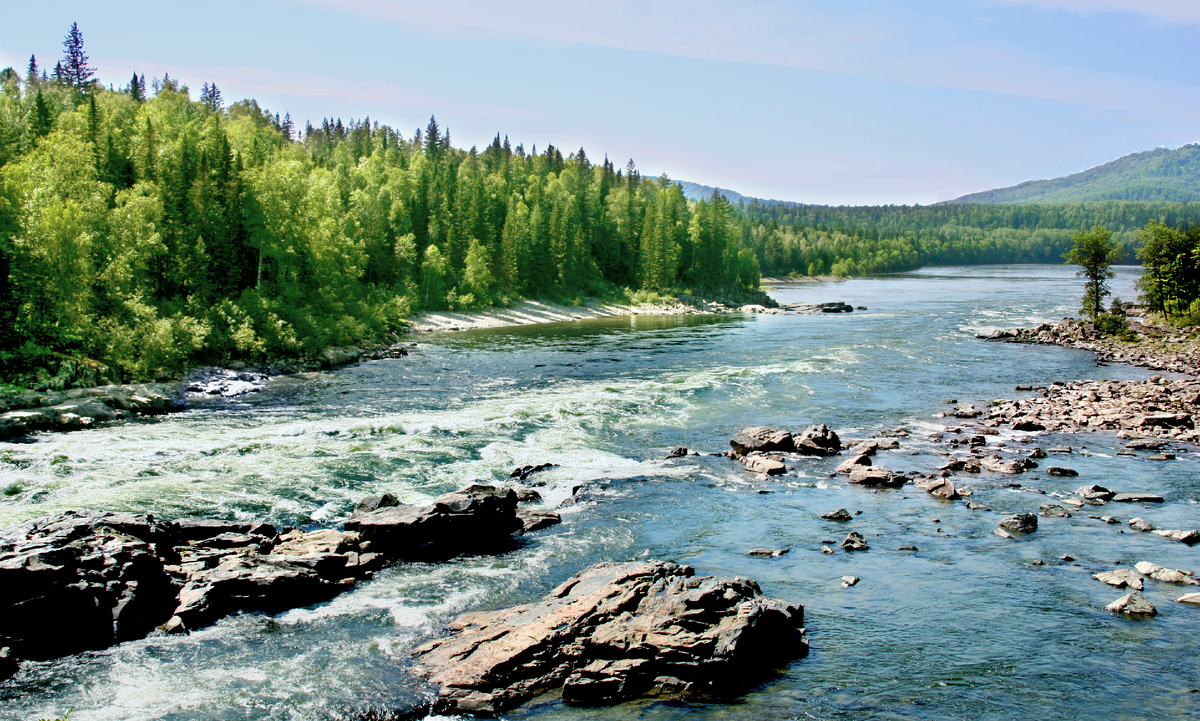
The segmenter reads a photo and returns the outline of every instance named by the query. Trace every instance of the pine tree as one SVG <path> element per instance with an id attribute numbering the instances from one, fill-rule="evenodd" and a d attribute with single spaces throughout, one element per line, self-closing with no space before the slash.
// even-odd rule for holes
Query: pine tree
<path id="1" fill-rule="evenodd" d="M 220 91 L 214 82 L 212 84 L 205 82 L 202 86 L 199 102 L 207 107 L 214 112 L 219 111 L 223 104 L 223 100 Z"/>
<path id="2" fill-rule="evenodd" d="M 27 73 L 27 82 L 32 85 L 38 81 L 38 73 L 39 69 L 35 55 L 31 55 L 28 66 Z"/>
<path id="3" fill-rule="evenodd" d="M 294 123 L 290 116 L 290 112 L 285 114 L 281 127 L 286 137 L 290 140 L 293 139 Z"/>
<path id="4" fill-rule="evenodd" d="M 61 66 L 61 80 L 85 93 L 94 81 L 95 68 L 87 66 L 89 59 L 84 52 L 84 45 L 82 35 L 78 28 L 77 23 L 72 23 L 71 28 L 63 43 L 64 47 L 64 56 Z"/>
<path id="5" fill-rule="evenodd" d="M 35 138 L 39 138 L 49 134 L 53 126 L 53 119 L 50 108 L 43 95 L 42 91 L 39 89 L 35 97 L 35 104 L 31 129 Z"/>
<path id="6" fill-rule="evenodd" d="M 132 99 L 136 102 L 142 102 L 145 98 L 143 81 L 139 80 L 138 74 L 134 73 L 131 79 L 129 87 L 129 92 Z"/>

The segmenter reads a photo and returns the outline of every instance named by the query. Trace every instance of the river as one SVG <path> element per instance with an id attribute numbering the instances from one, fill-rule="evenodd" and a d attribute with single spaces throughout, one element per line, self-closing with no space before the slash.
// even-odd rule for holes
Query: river
<path id="1" fill-rule="evenodd" d="M 779 480 L 757 481 L 724 457 L 662 458 L 675 446 L 718 453 L 742 426 L 802 427 L 825 422 L 846 439 L 905 427 L 899 451 L 881 452 L 875 463 L 898 471 L 934 469 L 946 399 L 983 404 L 1013 395 L 1014 385 L 1090 378 L 1143 379 L 1150 372 L 1120 365 L 1098 366 L 1087 351 L 983 342 L 974 335 L 984 329 L 1034 325 L 1077 314 L 1080 283 L 1067 266 L 936 267 L 874 278 L 781 287 L 772 293 L 781 302 L 843 301 L 869 309 L 837 316 L 638 316 L 413 337 L 410 355 L 311 376 L 280 379 L 254 398 L 209 403 L 169 417 L 0 445 L 0 525 L 73 508 L 151 512 L 162 518 L 189 516 L 268 520 L 278 525 L 329 526 L 346 518 L 359 497 L 387 490 L 414 504 L 478 479 L 501 482 L 515 466 L 549 461 L 559 465 L 531 478 L 551 506 L 581 485 L 580 502 L 564 509 L 563 524 L 526 536 L 515 549 L 437 564 L 399 563 L 327 604 L 275 616 L 238 615 L 184 637 L 155 637 L 50 662 L 26 664 L 20 676 L 0 685 L 0 718 L 38 719 L 75 711 L 71 721 L 122 719 L 332 719 L 413 707 L 429 692 L 409 674 L 409 652 L 459 612 L 501 607 L 539 597 L 577 571 L 600 560 L 660 559 L 688 563 L 704 574 L 749 576 L 770 596 L 803 603 L 813 651 L 738 698 L 713 703 L 640 701 L 606 709 L 574 709 L 549 695 L 506 715 L 513 719 L 931 718 L 1200 718 L 1200 666 L 1196 662 L 1200 609 L 1172 602 L 1187 589 L 1147 580 L 1146 594 L 1161 610 L 1157 618 L 1133 622 L 1102 609 L 1123 592 L 1091 579 L 1093 573 L 1146 561 L 1200 572 L 1197 549 L 1088 518 L 1044 519 L 1039 532 L 1007 541 L 992 534 L 1000 515 L 938 500 L 913 488 L 873 493 L 827 477 L 837 459 L 807 459 Z M 1106 432 L 1038 438 L 1038 445 L 1070 444 L 1077 452 L 1053 461 L 1079 470 L 1079 479 L 984 474 L 963 481 L 994 511 L 1034 511 L 1052 495 L 1089 483 L 1167 496 L 1162 508 L 1104 508 L 1124 521 L 1138 514 L 1163 528 L 1200 528 L 1195 453 L 1167 463 L 1114 455 L 1124 443 Z M 866 535 L 871 551 L 825 555 L 819 549 L 852 529 Z M 1118 267 L 1113 289 L 1130 299 L 1138 269 Z M 862 513 L 846 525 L 818 518 L 839 507 Z M 755 547 L 790 548 L 780 559 L 746 556 Z M 842 590 L 842 575 L 859 575 L 861 584 Z"/>

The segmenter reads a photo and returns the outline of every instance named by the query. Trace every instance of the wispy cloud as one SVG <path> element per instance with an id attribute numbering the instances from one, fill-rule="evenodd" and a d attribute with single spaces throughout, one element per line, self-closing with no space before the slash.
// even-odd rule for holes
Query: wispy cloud
<path id="1" fill-rule="evenodd" d="M 923 87 L 976 91 L 1075 104 L 1086 107 L 1133 113 L 1144 112 L 1168 98 L 1180 111 L 1200 113 L 1200 89 L 1168 80 L 1054 64 L 1023 47 L 963 37 L 962 28 L 944 20 L 841 8 L 835 12 L 798 1 L 752 0 L 735 4 L 718 0 L 647 0 L 617 3 L 590 1 L 568 4 L 538 0 L 515 0 L 502 4 L 478 0 L 444 0 L 436 5 L 412 0 L 307 0 L 312 3 L 394 23 L 405 28 L 459 36 L 508 37 L 550 44 L 582 44 L 703 59 L 794 68 Z M 1084 11 L 1087 7 L 1140 8 L 1146 12 L 1200 19 L 1200 1 L 1164 0 L 986 0 L 1003 5 L 1027 4 Z"/>
<path id="2" fill-rule="evenodd" d="M 986 0 L 986 4 L 1010 6 L 1029 6 L 1049 10 L 1067 11 L 1083 14 L 1093 14 L 1111 12 L 1122 12 L 1168 22 L 1200 23 L 1200 3 L 1195 0 Z"/>

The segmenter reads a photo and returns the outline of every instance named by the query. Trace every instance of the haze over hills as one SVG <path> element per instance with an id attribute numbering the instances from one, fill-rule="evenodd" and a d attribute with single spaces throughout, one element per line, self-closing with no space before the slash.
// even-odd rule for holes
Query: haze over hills
<path id="1" fill-rule="evenodd" d="M 1200 202 L 1200 144 L 1191 144 L 1172 149 L 1161 148 L 1127 155 L 1105 164 L 1071 175 L 1055 179 L 1028 181 L 1014 186 L 968 194 L 936 205 L 959 204 L 1048 204 L 1069 202 L 1117 200 L 1159 202 Z M 802 206 L 803 202 L 762 199 L 743 195 L 734 191 L 680 180 L 685 196 L 693 200 L 708 199 L 715 189 L 735 204 L 756 202 L 765 206 Z"/>
<path id="2" fill-rule="evenodd" d="M 1025 182 L 1014 186 L 965 195 L 947 202 L 951 204 L 964 203 L 1006 203 L 1017 204 L 1115 200 L 1168 202 L 1187 202 L 1200 200 L 1200 145 L 1190 144 L 1173 150 L 1162 148 L 1127 155 L 1105 164 L 1061 178 Z"/>

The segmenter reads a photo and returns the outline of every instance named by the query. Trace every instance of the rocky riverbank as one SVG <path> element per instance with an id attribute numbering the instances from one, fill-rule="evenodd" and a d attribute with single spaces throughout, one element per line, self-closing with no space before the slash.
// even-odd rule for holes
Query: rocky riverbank
<path id="1" fill-rule="evenodd" d="M 1053 384 L 1047 387 L 1017 386 L 1016 392 L 1030 394 L 1020 398 L 994 400 L 984 415 L 984 424 L 991 427 L 1009 427 L 1015 430 L 1071 432 L 1088 429 L 1114 430 L 1120 438 L 1153 438 L 1194 443 L 1200 442 L 1195 420 L 1200 406 L 1200 379 L 1167 380 L 1156 376 L 1146 381 L 1077 381 Z M 1093 323 L 1067 318 L 1054 325 L 1044 324 L 1036 328 L 994 332 L 984 337 L 1007 342 L 1041 344 L 1084 349 L 1095 353 L 1099 362 L 1116 362 L 1194 376 L 1200 375 L 1200 338 L 1194 329 L 1181 329 L 1130 322 L 1130 341 L 1101 333 Z"/>
<path id="2" fill-rule="evenodd" d="M 401 559 L 438 559 L 461 553 L 492 553 L 505 548 L 512 535 L 558 522 L 556 513 L 518 510 L 518 495 L 511 489 L 475 484 L 422 506 L 402 506 L 388 494 L 364 499 L 342 529 L 277 529 L 270 524 L 204 519 L 159 520 L 148 514 L 71 512 L 29 521 L 0 531 L 0 659 L 0 671 L 15 673 L 17 659 L 43 660 L 108 646 L 155 632 L 184 633 L 240 611 L 275 613 L 328 600 L 389 563 Z"/>
<path id="3" fill-rule="evenodd" d="M 215 397 L 231 398 L 261 391 L 272 377 L 330 369 L 363 361 L 407 356 L 408 352 L 402 342 L 364 347 L 329 348 L 318 354 L 273 361 L 255 367 L 236 360 L 223 368 L 208 366 L 194 369 L 181 380 L 154 383 L 85 385 L 97 380 L 110 381 L 113 373 L 84 375 L 71 381 L 82 385 L 61 390 L 14 390 L 0 394 L 0 441 L 24 437 L 36 432 L 81 430 L 140 416 L 154 416 L 182 410 L 192 402 Z"/>

